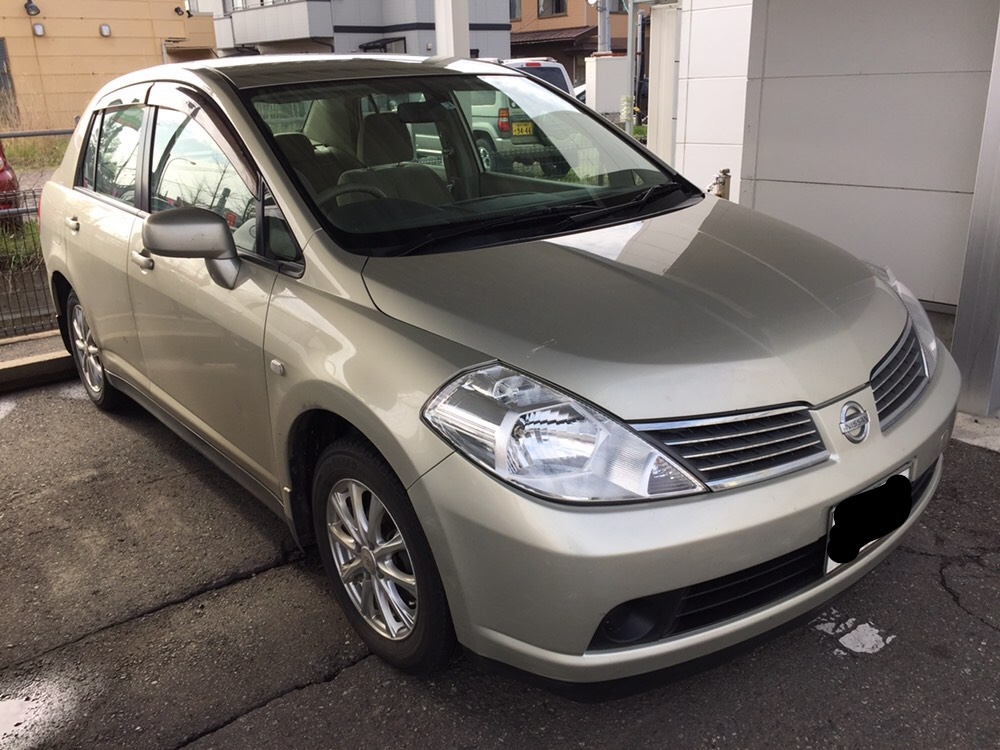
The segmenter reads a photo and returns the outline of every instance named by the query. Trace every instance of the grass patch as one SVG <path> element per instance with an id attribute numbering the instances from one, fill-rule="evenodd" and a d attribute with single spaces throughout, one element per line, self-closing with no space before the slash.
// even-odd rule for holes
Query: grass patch
<path id="1" fill-rule="evenodd" d="M 635 125 L 633 128 L 633 135 L 637 140 L 645 141 L 647 137 L 648 126 L 644 125 Z"/>
<path id="2" fill-rule="evenodd" d="M 0 219 L 0 271 L 11 271 L 28 270 L 40 267 L 43 263 L 37 221 L 33 219 L 22 221 L 15 219 Z"/>
<path id="3" fill-rule="evenodd" d="M 16 171 L 43 169 L 54 169 L 60 165 L 69 143 L 70 136 L 37 136 L 36 137 L 9 139 L 4 142 L 4 150 L 8 160 Z"/>

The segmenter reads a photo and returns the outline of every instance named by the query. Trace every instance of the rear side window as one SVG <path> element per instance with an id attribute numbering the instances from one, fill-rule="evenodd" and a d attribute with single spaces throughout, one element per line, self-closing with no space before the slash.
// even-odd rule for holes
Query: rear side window
<path id="1" fill-rule="evenodd" d="M 140 142 L 140 131 L 144 108 L 139 105 L 105 111 L 100 130 L 94 179 L 94 191 L 133 205 L 136 191 L 137 162 Z M 85 160 L 84 173 L 87 168 Z"/>
<path id="2" fill-rule="evenodd" d="M 96 169 L 99 140 L 101 120 L 101 115 L 99 112 L 94 115 L 87 143 L 85 148 L 79 184 L 86 188 L 93 190 L 95 188 L 96 176 Z"/>
<path id="3" fill-rule="evenodd" d="M 257 105 L 257 111 L 273 133 L 297 132 L 303 132 L 306 119 L 310 111 L 312 103 L 305 101 L 300 102 L 280 103 L 262 102 Z"/>

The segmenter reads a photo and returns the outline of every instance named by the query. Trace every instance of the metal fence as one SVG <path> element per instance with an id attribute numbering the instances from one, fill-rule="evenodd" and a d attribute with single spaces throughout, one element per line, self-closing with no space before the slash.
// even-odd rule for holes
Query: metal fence
<path id="1" fill-rule="evenodd" d="M 54 329 L 57 325 L 54 308 L 48 288 L 39 239 L 37 209 L 41 189 L 0 194 L 0 339 Z"/>

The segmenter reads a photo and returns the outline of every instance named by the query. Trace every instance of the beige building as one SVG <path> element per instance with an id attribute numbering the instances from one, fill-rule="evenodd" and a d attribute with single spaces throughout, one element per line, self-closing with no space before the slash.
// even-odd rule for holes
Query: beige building
<path id="1" fill-rule="evenodd" d="M 130 71 L 162 63 L 213 56 L 215 41 L 211 14 L 189 16 L 183 0 L 3 0 L 0 2 L 0 129 L 69 129 L 95 92 L 110 79 Z"/>
<path id="2" fill-rule="evenodd" d="M 575 83 L 583 83 L 585 66 L 584 59 L 596 52 L 598 31 L 598 10 L 585 0 L 510 0 L 511 36 L 511 57 L 553 57 L 562 63 Z M 602 0 L 610 5 L 610 40 L 612 52 L 625 53 L 627 32 L 627 10 L 621 0 Z"/>

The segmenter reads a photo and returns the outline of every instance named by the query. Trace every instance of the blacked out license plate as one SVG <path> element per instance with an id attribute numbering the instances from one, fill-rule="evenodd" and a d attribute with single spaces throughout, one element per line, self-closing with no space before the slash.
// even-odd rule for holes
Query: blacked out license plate
<path id="1" fill-rule="evenodd" d="M 831 509 L 828 522 L 827 549 L 824 573 L 829 573 L 842 565 L 853 561 L 864 550 L 903 525 L 912 509 L 911 471 L 913 466 L 909 464 L 866 491 L 845 499 Z"/>

